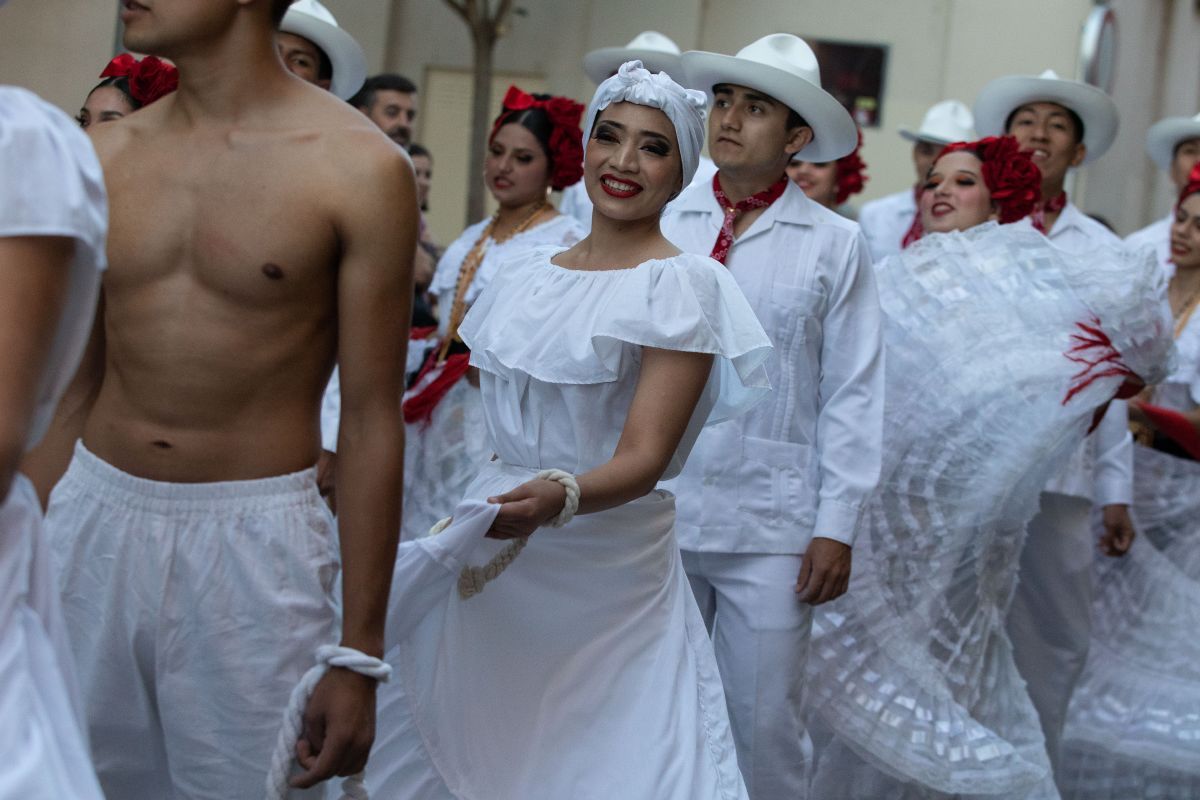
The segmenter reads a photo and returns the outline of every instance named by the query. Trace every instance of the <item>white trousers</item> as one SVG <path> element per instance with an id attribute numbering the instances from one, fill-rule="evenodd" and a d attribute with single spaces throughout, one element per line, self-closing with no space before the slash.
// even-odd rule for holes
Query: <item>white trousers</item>
<path id="1" fill-rule="evenodd" d="M 1041 721 L 1051 763 L 1057 771 L 1059 760 L 1059 747 L 1071 696 L 1085 664 L 1089 647 L 1092 590 L 1091 567 L 1095 549 L 1090 521 L 1091 503 L 1086 499 L 1051 493 L 1042 493 L 1040 511 L 1029 524 L 1027 538 L 1020 560 L 1018 583 L 1007 619 L 1007 630 L 1012 641 L 1014 657 Z"/>
<path id="2" fill-rule="evenodd" d="M 812 607 L 800 601 L 794 590 L 801 563 L 800 555 L 724 553 L 682 551 L 683 562 L 703 618 L 711 634 L 726 697 L 738 762 L 751 800 L 801 800 L 807 797 L 812 747 L 803 722 L 804 680 L 812 626 Z"/>
<path id="3" fill-rule="evenodd" d="M 333 519 L 316 490 L 315 469 L 263 480 L 200 484 L 172 484 L 141 479 L 119 471 L 79 446 L 69 469 L 52 494 L 47 520 L 48 539 L 59 561 L 64 614 L 77 661 L 95 762 L 107 800 L 223 800 L 263 797 L 270 756 L 292 688 L 310 666 L 318 645 L 338 642 L 338 615 L 332 594 L 339 570 Z M 320 787 L 288 797 L 317 798 L 324 793 Z"/>

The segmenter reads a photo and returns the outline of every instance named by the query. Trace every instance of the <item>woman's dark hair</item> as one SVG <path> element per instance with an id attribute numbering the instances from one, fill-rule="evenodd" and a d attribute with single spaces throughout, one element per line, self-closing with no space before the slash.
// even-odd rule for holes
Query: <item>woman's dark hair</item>
<path id="1" fill-rule="evenodd" d="M 130 105 L 131 109 L 135 111 L 141 108 L 143 104 L 136 100 L 132 94 L 128 77 L 124 76 L 111 76 L 103 79 L 88 93 L 88 97 L 98 89 L 112 87 L 117 89 L 124 95 L 126 102 Z"/>
<path id="2" fill-rule="evenodd" d="M 517 111 L 503 111 L 497 117 L 493 127 L 493 136 L 502 126 L 510 124 L 519 124 L 533 135 L 552 164 L 554 159 L 551 151 L 550 140 L 554 127 L 553 123 L 545 110 L 541 108 L 530 108 Z M 552 96 L 541 94 L 534 94 L 536 100 L 548 100 Z"/>
<path id="3" fill-rule="evenodd" d="M 432 155 L 428 149 L 422 145 L 417 143 L 413 143 L 409 145 L 407 152 L 412 157 L 423 156 L 430 159 L 432 162 Z"/>

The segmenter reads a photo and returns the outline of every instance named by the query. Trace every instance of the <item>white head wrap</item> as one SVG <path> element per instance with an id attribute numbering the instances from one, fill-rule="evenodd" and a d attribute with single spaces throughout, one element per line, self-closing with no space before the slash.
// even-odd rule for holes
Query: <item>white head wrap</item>
<path id="1" fill-rule="evenodd" d="M 599 85 L 589 106 L 583 131 L 585 152 L 598 114 L 613 103 L 629 102 L 662 110 L 675 127 L 682 164 L 682 185 L 685 189 L 691 182 L 697 169 L 704 139 L 707 98 L 704 92 L 684 88 L 664 72 L 652 73 L 644 68 L 640 59 L 623 63 L 618 71 Z"/>

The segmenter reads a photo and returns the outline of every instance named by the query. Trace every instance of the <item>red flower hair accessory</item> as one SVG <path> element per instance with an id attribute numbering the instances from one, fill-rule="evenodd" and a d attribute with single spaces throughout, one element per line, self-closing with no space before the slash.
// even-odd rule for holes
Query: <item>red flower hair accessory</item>
<path id="1" fill-rule="evenodd" d="M 489 137 L 489 143 L 500 128 L 520 112 L 531 109 L 541 109 L 551 122 L 552 129 L 546 146 L 551 163 L 551 187 L 556 190 L 561 190 L 579 181 L 583 173 L 583 155 L 581 121 L 586 107 L 567 97 L 528 94 L 515 86 L 510 86 L 502 102 L 502 111 L 495 121 Z"/>
<path id="2" fill-rule="evenodd" d="M 841 205 L 851 196 L 862 191 L 869 177 L 865 173 L 867 165 L 860 156 L 860 151 L 862 144 L 862 131 L 858 129 L 858 143 L 852 152 L 836 161 L 836 183 L 837 187 L 836 204 Z"/>
<path id="3" fill-rule="evenodd" d="M 100 78 L 113 77 L 123 77 L 128 79 L 131 96 L 143 106 L 149 105 L 164 96 L 176 90 L 178 86 L 178 69 L 152 55 L 139 60 L 127 52 L 112 59 L 101 74 Z"/>
<path id="4" fill-rule="evenodd" d="M 1014 136 L 987 137 L 975 142 L 960 142 L 947 145 L 937 156 L 934 163 L 948 153 L 963 151 L 971 152 L 982 161 L 982 177 L 999 212 L 999 222 L 1005 224 L 1017 221 L 1033 213 L 1041 198 L 1041 172 L 1028 153 L 1022 152 Z"/>
<path id="5" fill-rule="evenodd" d="M 1192 194 L 1200 193 L 1200 162 L 1193 167 L 1193 168 L 1188 178 L 1187 182 L 1180 195 L 1177 202 L 1177 208 Z"/>

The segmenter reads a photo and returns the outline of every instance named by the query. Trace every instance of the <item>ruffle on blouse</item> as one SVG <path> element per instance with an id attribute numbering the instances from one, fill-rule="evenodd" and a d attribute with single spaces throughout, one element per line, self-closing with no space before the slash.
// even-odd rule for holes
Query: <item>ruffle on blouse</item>
<path id="1" fill-rule="evenodd" d="M 69 117 L 25 90 L 0 86 L 0 237 L 51 236 L 71 238 L 77 242 L 70 270 L 68 291 L 48 360 L 51 366 L 43 375 L 26 446 L 33 447 L 47 430 L 56 405 L 78 364 L 91 330 L 99 290 L 100 272 L 106 267 L 107 197 L 100 165 L 88 138 Z"/>
<path id="2" fill-rule="evenodd" d="M 0 236 L 60 236 L 72 238 L 89 251 L 96 262 L 103 266 L 107 210 L 106 194 L 101 169 L 89 140 L 72 120 L 28 91 L 11 87 L 0 87 Z"/>
<path id="3" fill-rule="evenodd" d="M 548 384 L 590 384 L 616 381 L 625 369 L 624 359 L 640 359 L 640 352 L 629 345 L 711 354 L 717 357 L 707 391 L 715 395 L 715 406 L 708 419 L 709 424 L 738 415 L 763 398 L 771 388 L 763 365 L 771 349 L 770 342 L 744 295 L 725 269 L 709 258 L 688 254 L 648 261 L 630 269 L 587 271 L 555 266 L 549 260 L 563 248 L 537 248 L 504 266 L 496 280 L 480 296 L 460 327 L 460 335 L 472 350 L 471 365 L 506 379 L 517 371 Z"/>

